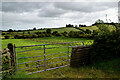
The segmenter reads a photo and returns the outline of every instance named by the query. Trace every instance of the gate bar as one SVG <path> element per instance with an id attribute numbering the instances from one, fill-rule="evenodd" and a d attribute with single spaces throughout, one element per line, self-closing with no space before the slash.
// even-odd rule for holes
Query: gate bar
<path id="1" fill-rule="evenodd" d="M 46 71 L 46 62 L 45 51 L 45 45 L 43 45 L 44 47 L 44 71 Z"/>
<path id="2" fill-rule="evenodd" d="M 69 63 L 69 42 L 68 44 L 68 65 Z"/>
<path id="3" fill-rule="evenodd" d="M 16 49 L 16 47 L 14 43 L 14 47 L 15 59 L 15 63 L 16 71 L 18 69 L 17 60 Z"/>

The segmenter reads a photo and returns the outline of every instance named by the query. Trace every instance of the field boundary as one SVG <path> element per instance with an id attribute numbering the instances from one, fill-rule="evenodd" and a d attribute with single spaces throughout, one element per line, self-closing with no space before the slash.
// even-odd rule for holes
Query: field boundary
<path id="1" fill-rule="evenodd" d="M 78 42 L 73 42 L 61 43 L 61 45 L 64 44 L 68 46 L 66 46 L 67 50 L 66 52 L 54 53 L 46 55 L 46 49 L 60 48 L 62 46 L 56 47 L 50 47 L 48 48 L 45 46 L 50 45 L 56 45 L 54 44 L 44 44 L 36 45 L 22 46 L 15 46 L 15 43 L 14 45 L 15 59 L 16 64 L 16 68 L 17 70 L 21 70 L 31 68 L 42 66 L 44 67 L 44 69 L 39 71 L 28 73 L 28 76 L 30 74 L 37 73 L 41 72 L 55 69 L 68 66 L 70 65 L 70 60 L 69 55 L 70 57 L 69 53 L 71 53 L 69 50 L 70 47 L 73 47 L 69 45 L 72 43 L 82 43 L 83 45 L 82 46 L 84 46 L 84 42 L 80 41 L 76 41 Z M 27 52 L 27 50 L 23 51 L 19 52 L 21 51 L 16 51 L 16 48 L 22 48 L 20 49 L 27 47 L 35 47 L 36 46 L 42 46 L 44 47 L 39 49 L 43 50 L 43 55 L 44 59 L 35 61 L 24 62 L 22 63 L 17 63 L 17 61 L 18 59 L 27 58 L 40 57 L 42 56 L 36 56 L 22 57 L 17 58 L 19 57 L 17 57 L 17 53 Z M 23 69 L 18 69 L 18 65 L 23 64 L 34 62 L 37 62 L 40 61 L 38 62 L 43 61 L 44 63 L 45 64 L 30 67 L 22 68 Z M 49 64 L 62 63 L 63 62 L 67 62 L 67 65 L 64 65 L 57 67 L 47 69 L 46 66 Z M 46 63 L 46 60 L 54 59 L 61 58 L 62 57 L 67 57 L 67 60 L 64 60 L 56 62 L 50 63 Z M 61 56 L 52 58 L 48 58 L 46 59 L 46 56 L 57 54 L 61 54 L 59 53 L 67 53 L 67 56 Z M 78 45 L 80 46 L 82 45 Z"/>

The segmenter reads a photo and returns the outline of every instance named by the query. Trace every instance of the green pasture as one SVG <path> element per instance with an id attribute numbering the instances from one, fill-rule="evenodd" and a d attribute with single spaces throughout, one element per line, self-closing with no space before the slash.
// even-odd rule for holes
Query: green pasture
<path id="1" fill-rule="evenodd" d="M 39 66 L 34 68 L 30 68 L 22 70 L 18 70 L 16 74 L 16 75 L 9 76 L 9 78 L 118 78 L 120 73 L 119 64 L 119 59 L 112 59 L 114 60 L 98 63 L 89 65 L 89 66 L 80 67 L 78 68 L 74 68 L 70 67 L 70 66 L 53 70 L 49 71 L 41 72 L 42 73 L 37 73 L 29 75 L 26 75 L 26 73 L 29 73 L 39 71 L 44 69 L 44 67 L 39 67 Z M 45 37 L 43 38 L 25 39 L 6 39 L 2 40 L 2 48 L 6 48 L 8 43 L 12 43 L 17 45 L 15 46 L 25 46 L 32 45 L 45 44 L 49 44 L 53 42 L 59 43 L 59 42 L 63 43 L 64 42 L 68 42 L 83 41 L 85 44 L 85 41 L 87 46 L 87 44 L 89 45 L 93 43 L 88 43 L 89 41 L 93 42 L 93 40 L 92 39 L 78 38 L 74 38 L 56 37 Z M 17 58 L 24 57 L 37 56 L 41 56 L 42 54 L 42 57 L 29 58 L 19 59 L 17 61 L 18 63 L 22 63 L 26 62 L 39 60 L 43 59 L 43 50 L 34 50 L 35 49 L 39 49 L 44 47 L 42 46 L 37 46 L 35 47 L 17 48 L 17 52 L 27 50 L 32 50 L 32 51 L 23 52 L 21 53 L 17 53 Z M 55 47 L 61 46 L 61 48 L 46 49 L 46 55 L 49 55 L 45 57 L 47 58 L 45 59 L 52 58 L 53 58 L 61 56 L 67 56 L 67 53 L 63 53 L 51 55 L 48 54 L 63 52 L 67 52 L 67 45 L 55 44 L 57 45 L 47 45 L 46 48 Z M 29 67 L 33 66 L 42 65 L 43 63 L 43 61 L 37 61 L 39 62 L 34 62 L 30 63 L 20 64 L 18 65 L 18 69 L 26 68 Z M 60 66 L 65 65 L 68 63 L 66 62 L 63 62 L 59 63 L 47 65 L 47 69 Z M 64 58 L 51 59 L 46 61 L 46 63 L 51 63 L 61 61 L 67 60 L 67 57 L 62 57 Z M 47 43 L 41 42 L 42 41 L 47 41 Z M 69 48 L 70 53 L 71 52 L 71 48 Z M 79 45 L 82 45 L 82 43 L 79 43 Z M 75 44 L 70 44 L 73 45 L 77 45 Z"/>
<path id="2" fill-rule="evenodd" d="M 34 45 L 43 44 L 47 44 L 39 41 L 47 41 L 47 43 L 55 42 L 62 43 L 70 42 L 81 41 L 85 43 L 87 45 L 89 45 L 93 43 L 93 40 L 92 39 L 78 38 L 62 37 L 42 37 L 44 38 L 40 38 L 26 39 L 6 39 L 2 40 L 2 49 L 6 48 L 8 43 L 12 43 L 16 45 L 17 46 L 23 46 Z M 91 43 L 90 44 L 90 42 L 91 42 Z"/>
<path id="3" fill-rule="evenodd" d="M 63 27 L 61 28 L 49 28 L 51 29 L 51 32 L 57 31 L 61 33 L 62 32 L 67 31 L 65 32 L 75 31 L 79 31 L 79 30 L 72 27 Z M 46 32 L 47 29 L 50 29 L 48 28 L 46 28 L 41 30 L 39 29 L 40 30 L 36 29 L 38 30 L 28 31 L 24 31 L 25 34 L 26 33 L 31 32 L 29 33 L 42 32 Z M 23 32 L 17 32 L 19 33 L 23 33 Z"/>
<path id="4" fill-rule="evenodd" d="M 99 28 L 96 26 L 88 26 L 86 27 L 79 27 L 79 28 L 84 30 L 85 31 L 87 29 L 91 30 L 89 31 L 97 30 Z M 105 27 L 109 27 L 108 28 L 110 31 L 115 30 L 115 26 L 111 25 L 106 25 L 104 24 Z"/>
<path id="5" fill-rule="evenodd" d="M 70 79 L 68 78 L 72 78 L 74 79 L 72 80 L 77 80 L 73 78 L 91 78 L 91 79 L 96 78 L 108 79 L 113 78 L 117 79 L 120 78 L 120 67 L 119 69 L 120 64 L 119 63 L 120 59 L 112 59 L 109 61 L 107 61 L 99 63 L 92 64 L 88 66 L 84 66 L 77 68 L 73 68 L 69 66 L 67 67 L 56 69 L 48 71 L 46 71 L 42 72 L 29 75 L 26 75 L 25 72 L 21 71 L 17 72 L 16 75 L 13 75 L 8 78 L 41 78 L 41 80 L 44 80 L 45 78 L 47 79 L 51 78 L 50 79 L 52 78 L 54 80 L 55 77 L 55 79 L 58 78 L 65 78 Z"/>
<path id="6" fill-rule="evenodd" d="M 46 44 L 52 44 L 52 42 L 62 43 L 71 42 L 80 41 L 84 41 L 85 44 L 86 41 L 86 45 L 89 45 L 93 43 L 93 40 L 89 39 L 72 38 L 59 37 L 45 37 L 43 38 L 26 39 L 6 39 L 2 40 L 2 47 L 3 49 L 6 48 L 8 43 L 12 43 L 16 45 L 17 46 L 27 46 L 31 45 Z M 43 57 L 44 53 L 43 46 L 37 46 L 33 47 L 29 47 L 21 48 L 16 48 L 16 50 L 17 52 L 21 51 L 32 50 L 30 51 L 18 53 L 17 54 L 17 58 L 24 57 L 30 57 L 32 58 L 28 58 L 18 59 L 17 61 L 18 63 L 22 63 L 32 61 L 42 60 L 45 58 Z M 46 59 L 51 58 L 59 57 L 61 56 L 65 56 L 60 58 L 54 59 L 50 59 L 45 62 L 47 63 L 51 63 L 61 61 L 67 60 L 68 55 L 67 53 L 68 49 L 68 45 L 66 44 L 56 44 L 52 45 L 47 45 L 44 47 L 48 48 L 55 47 L 59 47 L 61 48 L 45 49 L 45 54 L 49 56 L 46 56 Z M 42 61 L 38 62 L 40 61 L 36 62 L 22 64 L 19 64 L 18 67 L 20 69 L 34 66 L 38 65 L 42 65 L 45 63 Z M 44 69 L 44 65 L 43 67 L 39 67 L 31 68 L 23 70 L 22 71 L 26 73 L 32 72 L 40 70 L 43 70 Z M 61 63 L 49 65 L 47 66 L 48 70 L 49 68 L 58 67 L 64 65 L 68 64 L 66 63 L 68 62 L 63 62 Z M 73 43 L 69 44 L 69 46 L 82 45 L 83 45 L 83 43 L 79 42 L 81 43 Z M 60 54 L 49 55 L 49 54 L 53 54 L 54 53 L 58 53 Z M 31 56 L 42 56 L 40 57 L 35 57 L 35 58 Z M 40 42 L 40 40 L 44 41 L 48 41 L 46 42 Z M 71 46 L 69 49 L 69 52 L 71 52 Z M 35 50 L 37 49 L 43 49 L 41 50 Z M 62 53 L 59 52 L 64 52 Z M 70 56 L 70 53 L 69 54 Z"/>
<path id="7" fill-rule="evenodd" d="M 6 48 L 9 42 L 10 43 L 15 44 L 17 46 L 22 46 L 33 45 L 44 44 L 42 43 L 33 41 L 25 39 L 6 39 L 2 40 L 2 49 Z"/>
<path id="8" fill-rule="evenodd" d="M 61 28 L 54 28 L 50 29 L 53 31 L 51 32 L 57 31 L 61 33 L 62 32 L 67 31 L 65 32 L 76 31 L 80 31 L 78 29 L 71 27 L 65 27 Z"/>
<path id="9" fill-rule="evenodd" d="M 89 26 L 85 27 L 79 27 L 79 28 L 84 30 L 85 32 L 87 28 L 88 29 L 91 31 L 96 30 L 99 28 L 96 26 Z"/>
<path id="10" fill-rule="evenodd" d="M 53 42 L 60 43 L 73 42 L 80 41 L 84 42 L 85 45 L 91 45 L 93 43 L 93 39 L 80 38 L 76 38 L 66 37 L 45 37 L 41 38 L 38 38 L 30 39 L 38 42 L 41 41 L 45 41 L 49 43 Z"/>

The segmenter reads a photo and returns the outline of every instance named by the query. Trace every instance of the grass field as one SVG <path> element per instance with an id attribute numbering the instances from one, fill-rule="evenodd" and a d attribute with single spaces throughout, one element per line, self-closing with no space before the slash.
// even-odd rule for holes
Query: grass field
<path id="1" fill-rule="evenodd" d="M 87 29 L 91 30 L 89 31 L 97 30 L 99 28 L 95 26 L 89 26 L 87 27 L 79 27 L 79 28 L 84 30 L 85 31 Z"/>
<path id="2" fill-rule="evenodd" d="M 82 41 L 87 42 L 91 41 L 92 42 L 91 45 L 93 42 L 93 40 L 92 39 L 88 40 L 89 39 L 72 38 L 58 37 L 43 37 L 45 38 L 40 38 L 36 39 L 38 38 L 30 39 L 6 39 L 2 40 L 2 47 L 3 49 L 6 48 L 8 43 L 12 43 L 16 45 L 17 46 L 26 46 L 31 45 L 46 44 L 51 44 L 53 42 L 58 42 L 62 43 L 69 42 Z M 17 52 L 22 51 L 28 50 L 32 50 L 32 51 L 23 52 L 21 53 L 17 53 L 17 58 L 24 57 L 30 57 L 32 56 L 32 58 L 24 58 L 20 59 L 16 62 L 21 63 L 32 61 L 41 60 L 43 59 L 43 55 L 44 51 L 44 50 L 34 50 L 32 49 L 36 49 L 43 48 L 43 46 L 38 46 L 36 47 L 20 48 L 16 49 Z M 59 56 L 64 56 L 66 57 L 56 58 L 58 59 L 47 60 L 46 63 L 51 63 L 61 61 L 67 60 L 67 52 L 68 48 L 67 45 L 56 44 L 54 45 L 49 45 L 45 46 L 48 48 L 49 47 L 58 47 L 58 46 L 61 48 L 47 49 L 46 50 L 45 49 L 46 55 L 52 54 L 55 53 L 59 53 L 61 54 L 49 55 L 51 56 L 46 56 L 46 59 L 50 58 L 61 57 Z M 38 65 L 42 64 L 41 65 L 45 63 L 42 61 L 40 62 L 35 62 L 22 64 L 18 65 L 19 70 L 20 69 L 34 66 Z M 31 68 L 22 70 L 24 73 L 28 73 L 40 70 L 41 70 L 45 67 L 39 67 L 35 68 Z M 66 63 L 68 62 L 64 62 L 60 63 L 51 65 L 48 65 L 47 68 L 57 67 L 60 66 L 68 64 Z M 70 44 L 70 46 L 75 45 L 76 45 L 75 42 L 74 44 Z M 36 57 L 34 58 L 33 56 L 42 56 L 42 57 Z M 47 41 L 47 43 L 45 42 L 40 42 L 41 40 L 43 41 Z M 79 45 L 83 45 L 82 43 L 78 43 L 80 44 L 76 44 Z M 69 48 L 69 52 L 71 52 L 71 48 Z M 63 52 L 62 54 L 59 52 Z M 86 43 L 86 44 L 90 45 L 87 43 Z"/>
<path id="3" fill-rule="evenodd" d="M 87 29 L 92 30 L 90 31 L 97 30 L 99 28 L 96 26 L 88 26 L 86 27 L 79 27 L 79 28 L 84 30 L 85 31 Z M 105 24 L 106 28 L 107 26 L 110 31 L 115 30 L 115 26 L 111 25 L 106 25 Z"/>
<path id="4" fill-rule="evenodd" d="M 26 73 L 28 73 L 38 71 L 43 69 L 45 67 L 38 67 L 21 70 L 17 70 L 19 71 L 15 74 L 17 75 L 10 76 L 10 78 L 118 78 L 120 73 L 120 68 L 119 70 L 120 62 L 119 64 L 120 59 L 111 59 L 113 60 L 99 63 L 91 64 L 91 65 L 78 68 L 74 68 L 70 67 L 70 66 L 53 70 L 29 75 L 26 75 Z M 16 46 L 24 46 L 33 45 L 42 44 L 46 44 L 46 42 L 40 42 L 43 41 L 47 41 L 47 44 L 53 42 L 59 42 L 63 43 L 64 42 L 68 42 L 83 41 L 85 43 L 86 41 L 86 46 L 90 40 L 92 42 L 94 41 L 91 39 L 78 38 L 74 38 L 56 37 L 45 37 L 43 38 L 25 39 L 6 39 L 2 40 L 2 44 L 3 48 L 6 48 L 7 44 L 10 43 L 16 44 Z M 19 53 L 17 53 L 17 58 L 22 57 L 36 56 L 41 55 L 43 56 L 43 50 L 32 50 L 34 51 L 30 51 Z M 51 53 L 65 52 L 67 51 L 67 47 L 65 48 L 60 48 L 50 49 L 46 50 L 46 55 L 53 54 Z M 18 69 L 25 68 L 25 67 L 29 67 L 43 64 L 43 62 L 34 62 L 31 64 L 32 63 L 22 64 L 18 65 Z M 30 61 L 34 61 L 43 59 L 43 57 L 38 57 L 36 58 L 28 58 L 20 59 L 16 62 L 21 63 Z M 46 63 L 50 63 L 58 61 L 65 60 L 68 58 L 66 57 L 62 57 L 64 58 L 60 58 L 46 61 Z M 59 63 L 51 65 L 48 65 L 47 68 L 50 68 L 60 66 L 67 64 L 67 62 L 63 62 L 65 63 Z M 67 53 L 63 53 L 61 54 L 54 55 L 48 56 L 45 57 L 47 58 L 52 58 L 62 56 L 67 56 Z M 33 47 L 29 48 L 20 48 L 16 50 L 18 51 L 22 51 L 37 48 L 44 48 L 42 47 Z M 63 47 L 67 46 L 65 45 L 56 44 L 54 47 L 59 46 Z M 53 47 L 53 45 L 51 46 L 45 46 L 48 47 Z M 71 48 L 69 50 L 71 53 Z"/>
<path id="5" fill-rule="evenodd" d="M 44 80 L 44 78 L 49 78 L 47 79 L 52 78 L 54 80 L 55 77 L 55 79 L 58 78 L 68 78 L 68 79 L 69 80 L 69 78 L 74 78 L 75 78 L 74 80 L 76 80 L 77 77 L 78 78 L 102 78 L 106 79 L 111 78 L 120 78 L 120 67 L 119 69 L 120 64 L 118 63 L 120 63 L 120 59 L 113 59 L 110 61 L 102 62 L 100 63 L 92 64 L 88 66 L 85 66 L 77 68 L 73 68 L 68 66 L 68 67 L 61 68 L 49 71 L 41 72 L 42 73 L 37 73 L 29 75 L 26 75 L 22 72 L 16 72 L 18 73 L 14 76 L 15 75 L 9 77 L 12 78 L 41 78 L 41 80 L 42 80 L 43 77 L 43 79 Z"/>
<path id="6" fill-rule="evenodd" d="M 62 32 L 67 31 L 65 32 L 75 31 L 79 31 L 79 30 L 72 27 L 65 27 L 61 28 L 54 28 L 53 27 L 52 32 L 55 31 Z"/>
<path id="7" fill-rule="evenodd" d="M 43 38 L 37 38 L 31 39 L 31 40 L 39 42 L 40 41 L 42 41 L 48 43 L 54 43 L 52 42 L 56 43 L 60 43 L 73 42 L 80 41 L 84 42 L 85 45 L 91 45 L 93 43 L 93 39 L 88 39 L 82 38 L 78 38 L 64 37 L 45 37 Z"/>
<path id="8" fill-rule="evenodd" d="M 40 38 L 26 39 L 6 39 L 2 40 L 2 49 L 6 48 L 8 43 L 12 43 L 16 45 L 17 46 L 24 46 L 31 45 L 44 44 L 43 42 L 42 43 L 38 41 L 40 41 L 47 41 L 48 43 L 55 42 L 62 42 L 60 43 L 69 42 L 81 41 L 89 45 L 88 42 L 91 42 L 92 45 L 93 40 L 92 39 L 78 38 L 62 37 L 42 37 L 44 38 Z"/>
<path id="9" fill-rule="evenodd" d="M 6 48 L 8 44 L 8 43 L 12 43 L 16 45 L 17 46 L 22 46 L 31 45 L 44 44 L 42 43 L 33 41 L 25 39 L 5 39 L 3 40 L 2 41 L 2 49 Z"/>
<path id="10" fill-rule="evenodd" d="M 51 32 L 57 31 L 61 33 L 62 32 L 67 31 L 65 32 L 75 31 L 79 31 L 79 30 L 72 27 L 63 27 L 61 28 L 50 28 L 51 30 Z M 38 30 L 29 31 L 30 33 L 41 32 L 46 32 L 47 28 L 46 29 Z M 28 33 L 28 31 L 25 31 L 25 33 Z M 18 32 L 21 33 L 23 32 Z"/>

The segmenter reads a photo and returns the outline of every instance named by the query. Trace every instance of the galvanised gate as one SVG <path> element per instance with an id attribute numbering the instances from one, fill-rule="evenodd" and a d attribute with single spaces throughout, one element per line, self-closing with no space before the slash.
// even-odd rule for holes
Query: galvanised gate
<path id="1" fill-rule="evenodd" d="M 70 64 L 69 60 L 70 61 L 71 48 L 72 46 L 76 46 L 80 45 L 78 46 L 84 45 L 84 43 L 80 41 L 78 42 L 70 42 L 66 43 L 54 44 L 42 44 L 38 45 L 22 46 L 15 46 L 14 44 L 15 60 L 17 66 L 17 70 L 25 70 L 29 72 L 26 74 L 31 74 L 41 72 L 50 70 L 59 68 L 69 66 Z M 53 64 L 54 64 L 53 66 L 49 66 Z M 35 68 L 37 70 L 32 70 Z"/>

